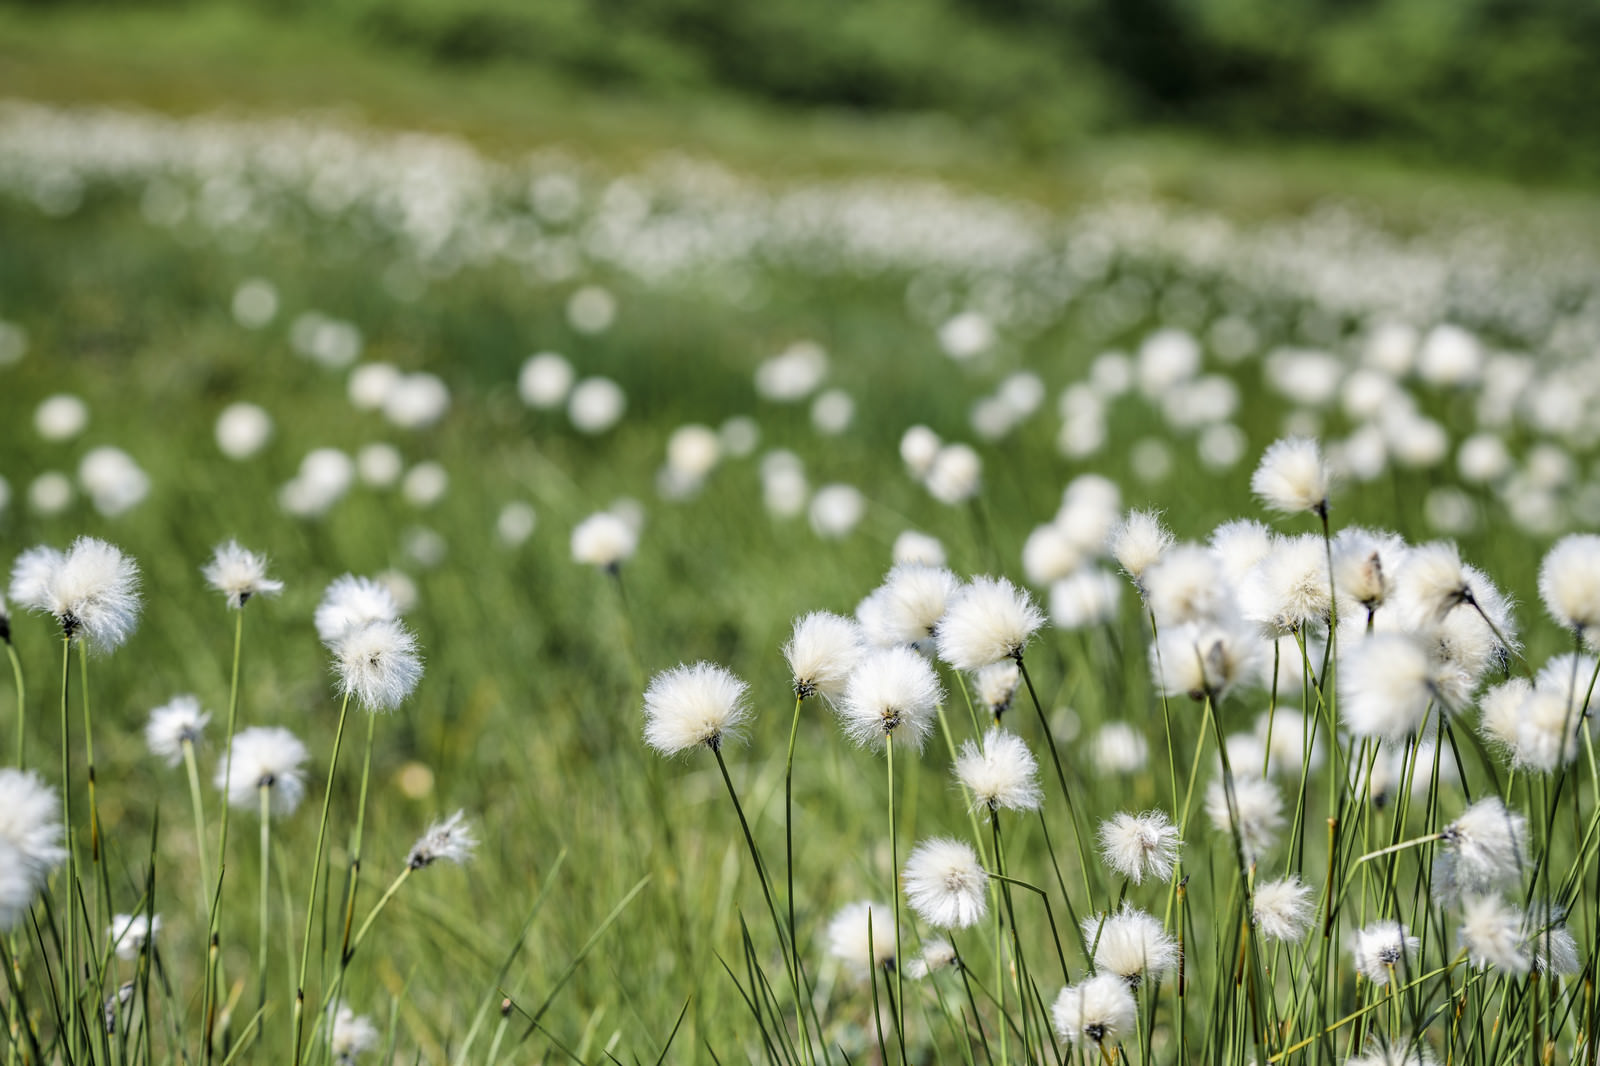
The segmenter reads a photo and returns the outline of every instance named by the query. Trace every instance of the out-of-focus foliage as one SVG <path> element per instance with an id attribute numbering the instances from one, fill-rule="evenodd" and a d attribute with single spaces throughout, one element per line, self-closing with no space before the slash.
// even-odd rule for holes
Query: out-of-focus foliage
<path id="1" fill-rule="evenodd" d="M 818 0 L 779 0 L 750 4 L 687 0 L 330 0 L 321 4 L 256 0 L 192 0 L 171 5 L 174 14 L 215 3 L 258 4 L 275 16 L 304 20 L 448 67 L 487 64 L 526 66 L 609 91 L 663 95 L 736 94 L 786 107 L 945 112 L 1035 152 L 1057 149 L 1083 134 L 1152 123 L 1259 139 L 1298 139 L 1368 144 L 1411 159 L 1462 164 L 1533 177 L 1586 178 L 1600 173 L 1600 85 L 1591 75 L 1592 57 L 1600 54 L 1600 6 L 1575 0 Z"/>

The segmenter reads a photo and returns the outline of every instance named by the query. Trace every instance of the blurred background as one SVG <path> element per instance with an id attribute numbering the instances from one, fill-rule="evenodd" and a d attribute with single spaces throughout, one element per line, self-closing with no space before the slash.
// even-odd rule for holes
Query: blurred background
<path id="1" fill-rule="evenodd" d="M 1048 161 L 1109 136 L 1198 138 L 1252 148 L 1329 147 L 1395 160 L 1560 183 L 1600 176 L 1600 91 L 1591 66 L 1600 49 L 1600 7 L 1580 0 L 777 0 L 758 4 L 707 0 L 144 0 L 9 0 L 0 6 L 0 88 L 9 94 L 93 96 L 124 94 L 174 106 L 272 100 L 351 102 L 402 112 L 430 92 L 459 100 L 463 122 L 502 112 L 534 120 L 557 100 L 587 99 L 577 117 L 606 117 L 604 134 L 664 123 L 657 133 L 751 141 L 726 129 L 749 117 L 920 120 L 906 138 L 923 147 L 960 135 L 1008 158 Z"/>

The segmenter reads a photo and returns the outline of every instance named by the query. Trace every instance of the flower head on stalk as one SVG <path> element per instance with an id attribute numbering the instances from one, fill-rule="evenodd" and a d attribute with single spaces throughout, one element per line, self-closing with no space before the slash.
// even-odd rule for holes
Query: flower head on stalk
<path id="1" fill-rule="evenodd" d="M 415 637 L 398 621 L 374 620 L 349 630 L 330 644 L 340 690 L 347 697 L 353 697 L 369 711 L 386 711 L 394 709 L 410 695 L 420 680 L 423 668 Z"/>
<path id="2" fill-rule="evenodd" d="M 283 582 L 267 577 L 267 558 L 244 548 L 234 539 L 217 546 L 212 560 L 202 567 L 202 573 L 211 588 L 223 594 L 229 607 L 240 610 L 251 597 L 259 595 L 276 595 L 283 590 Z"/>
<path id="3" fill-rule="evenodd" d="M 421 869 L 441 860 L 452 862 L 459 865 L 465 864 L 471 857 L 478 843 L 462 809 L 445 819 L 431 825 L 412 847 L 407 860 L 407 866 L 414 870 Z"/>
<path id="4" fill-rule="evenodd" d="M 152 754 L 165 760 L 168 767 L 174 767 L 184 760 L 184 744 L 198 747 L 203 731 L 211 716 L 202 710 L 199 699 L 191 694 L 181 694 L 151 711 L 145 730 L 146 743 Z"/>
<path id="5" fill-rule="evenodd" d="M 954 593 L 937 627 L 936 642 L 939 657 L 958 670 L 974 670 L 1007 659 L 1020 661 L 1030 637 L 1044 623 L 1044 617 L 1027 592 L 1018 588 L 1005 578 L 980 576 Z"/>
<path id="6" fill-rule="evenodd" d="M 866 901 L 859 901 L 848 904 L 835 913 L 828 926 L 827 934 L 830 954 L 841 961 L 858 977 L 869 977 L 874 970 L 892 968 L 896 958 L 892 911 L 888 905 Z"/>
<path id="7" fill-rule="evenodd" d="M 1251 490 L 1269 510 L 1287 514 L 1309 511 L 1326 517 L 1329 491 L 1327 470 L 1318 443 L 1312 439 L 1292 437 L 1279 440 L 1269 446 L 1251 480 Z"/>
<path id="8" fill-rule="evenodd" d="M 981 921 L 987 913 L 987 893 L 989 877 L 969 844 L 950 838 L 936 838 L 921 843 L 913 850 L 906 863 L 903 878 L 906 894 L 913 910 L 927 923 L 941 929 L 963 929 Z"/>
<path id="9" fill-rule="evenodd" d="M 1137 1008 L 1133 993 L 1125 982 L 1115 975 L 1103 974 L 1086 979 L 1079 984 L 1063 988 L 1052 1006 L 1051 1015 L 1055 1032 L 1060 1040 L 1073 1045 L 1085 1043 L 1102 1049 L 1119 1041 L 1122 1035 L 1132 1030 L 1137 1024 Z"/>
<path id="10" fill-rule="evenodd" d="M 703 661 L 658 673 L 650 682 L 644 695 L 645 742 L 663 755 L 673 755 L 704 745 L 717 752 L 727 737 L 737 735 L 738 728 L 750 715 L 746 700 L 748 685 L 725 668 Z"/>
<path id="11" fill-rule="evenodd" d="M 94 537 L 79 537 L 65 553 L 45 546 L 33 547 L 19 556 L 14 565 L 10 590 L 13 600 L 32 610 L 53 614 L 68 639 L 86 638 L 101 651 L 111 651 L 123 643 L 136 627 L 140 606 L 138 565 L 114 545 Z"/>
<path id="12" fill-rule="evenodd" d="M 906 645 L 876 649 L 866 655 L 851 674 L 837 709 L 847 736 L 862 747 L 885 745 L 897 740 L 919 750 L 932 728 L 932 722 L 944 695 L 936 675 L 927 660 Z"/>
<path id="13" fill-rule="evenodd" d="M 260 802 L 259 790 L 268 789 L 271 815 L 285 816 L 294 813 L 304 795 L 304 765 L 310 755 L 303 743 L 286 729 L 279 727 L 252 727 L 239 732 L 233 739 L 230 755 L 218 765 L 215 785 L 226 793 L 229 804 L 242 810 L 256 810 Z"/>
<path id="14" fill-rule="evenodd" d="M 330 645 L 352 630 L 373 621 L 397 621 L 400 616 L 400 608 L 389 588 L 376 579 L 344 574 L 329 584 L 315 612 L 314 623 L 320 639 Z"/>
<path id="15" fill-rule="evenodd" d="M 106 934 L 118 957 L 125 961 L 135 961 L 147 948 L 161 929 L 162 922 L 160 915 L 128 914 L 116 914 Z"/>
<path id="16" fill-rule="evenodd" d="M 1153 810 L 1137 815 L 1122 811 L 1101 824 L 1099 834 L 1102 856 L 1110 868 L 1137 885 L 1149 876 L 1162 881 L 1170 880 L 1182 845 L 1178 830 L 1164 812 Z"/>
<path id="17" fill-rule="evenodd" d="M 846 681 L 865 650 L 859 624 L 852 619 L 825 611 L 814 611 L 796 620 L 791 640 L 784 645 L 783 653 L 791 669 L 795 696 L 802 700 L 818 694 L 831 704 L 842 696 Z"/>
<path id="18" fill-rule="evenodd" d="M 1037 762 L 1024 741 L 1015 734 L 994 726 L 985 735 L 981 745 L 971 740 L 965 741 L 955 764 L 956 777 L 971 795 L 974 809 L 986 809 L 992 813 L 1002 809 L 1029 811 L 1037 809 L 1042 801 L 1042 792 L 1037 780 Z"/>

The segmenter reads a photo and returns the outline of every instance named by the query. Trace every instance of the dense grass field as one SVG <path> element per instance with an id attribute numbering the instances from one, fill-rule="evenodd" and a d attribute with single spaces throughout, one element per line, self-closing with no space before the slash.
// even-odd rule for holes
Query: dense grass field
<path id="1" fill-rule="evenodd" d="M 316 1005 L 332 993 L 375 1025 L 368 1061 L 1346 1061 L 1389 1039 L 1388 1062 L 1576 1061 L 1595 1057 L 1596 778 L 1585 712 L 1570 755 L 1542 771 L 1514 737 L 1478 736 L 1484 694 L 1573 647 L 1535 591 L 1543 555 L 1559 537 L 1600 525 L 1600 321 L 1592 205 L 1416 179 L 1369 198 L 1284 192 L 1258 167 L 1251 202 L 1172 195 L 1159 166 L 1121 165 L 1064 193 L 1027 197 L 1039 175 L 957 186 L 905 171 L 756 173 L 683 152 L 629 159 L 569 140 L 513 154 L 485 142 L 327 118 L 195 115 L 8 102 L 0 107 L 0 557 L 102 537 L 138 561 L 142 612 L 127 643 L 105 655 L 75 643 L 63 698 L 61 626 L 9 589 L 10 630 L 24 766 L 60 789 L 64 697 L 75 858 L 11 919 L 8 1061 L 297 1061 L 339 1059 Z M 850 743 L 824 697 L 798 702 L 782 647 L 805 612 L 853 614 L 897 561 L 931 552 L 904 533 L 930 536 L 955 576 L 1007 576 L 1052 616 L 1021 655 L 1031 677 L 1001 719 L 1038 758 L 1042 812 L 999 815 L 1012 898 L 991 880 L 984 923 L 951 935 L 963 965 L 923 975 L 913 963 L 941 933 L 894 899 L 894 873 L 927 837 L 966 838 L 996 868 L 989 814 L 970 813 L 950 765 L 988 726 L 975 681 L 932 654 L 945 699 L 926 745 L 884 754 Z M 1324 544 L 1316 514 L 1271 515 L 1250 491 L 1257 460 L 1283 436 L 1319 439 L 1334 479 L 1329 521 L 1458 544 L 1475 600 L 1402 628 L 1430 649 L 1425 737 L 1450 710 L 1448 744 L 1354 731 L 1341 714 L 1352 611 L 1331 654 L 1326 602 L 1270 642 L 1231 605 L 1164 615 L 1162 581 L 1129 582 L 1106 545 L 1129 509 L 1153 509 L 1181 542 L 1242 517 Z M 238 624 L 238 727 L 287 726 L 309 749 L 303 804 L 271 822 L 263 982 L 257 811 L 233 814 L 219 912 L 221 1011 L 206 1049 L 207 917 L 223 794 L 213 787 L 233 685 Z M 389 714 L 351 708 L 327 794 L 342 697 L 311 616 L 331 581 L 348 572 L 385 582 L 423 651 L 421 683 Z M 1440 832 L 1488 795 L 1528 817 L 1506 898 L 1546 920 L 1514 927 L 1500 955 L 1460 945 L 1461 908 L 1432 906 L 1437 840 L 1359 862 L 1382 847 Z M 1124 901 L 1150 913 L 1184 957 L 1137 982 L 1137 1024 L 1068 1041 L 1051 1032 L 1057 993 L 1094 973 L 1095 915 Z M 642 740 L 649 679 L 703 659 L 748 681 L 750 718 L 720 749 L 662 758 Z M 1098 856 L 1102 821 L 1154 809 L 1182 828 L 1184 888 L 1115 874 Z M 1152 634 L 1222 618 L 1246 672 L 1162 693 L 1146 653 Z M 351 923 L 360 928 L 429 825 L 460 809 L 479 844 L 469 861 L 410 873 L 339 972 L 352 857 L 362 858 Z M 197 750 L 202 843 L 185 772 L 146 750 L 150 710 L 192 692 L 212 716 Z M 230 610 L 200 569 L 229 538 L 266 555 L 283 591 Z M 1309 886 L 1311 931 L 1271 945 L 1244 916 L 1256 886 L 1292 874 Z M 1267 780 L 1282 814 L 1249 848 L 1231 834 L 1216 740 L 1228 735 L 1229 775 Z M 1346 940 L 1392 916 L 1425 941 L 1377 983 Z M 834 916 L 859 899 L 902 934 L 900 965 L 878 968 Z M 582 560 L 581 522 L 606 511 L 638 542 L 614 569 Z M 1254 558 L 1215 565 L 1192 598 L 1261 603 Z M 160 913 L 154 952 L 112 952 L 110 916 Z M 102 1003 L 126 981 L 132 996 L 103 1040 Z M 92 734 L 98 843 L 91 840 L 84 723 Z M 1577 965 L 1548 961 L 1564 913 Z M 922 470 L 914 425 L 948 446 Z M 60 960 L 80 958 L 76 1008 Z"/>

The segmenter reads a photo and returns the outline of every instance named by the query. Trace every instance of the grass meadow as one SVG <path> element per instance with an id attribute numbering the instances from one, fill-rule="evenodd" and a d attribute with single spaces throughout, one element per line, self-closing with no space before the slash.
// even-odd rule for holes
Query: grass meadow
<path id="1" fill-rule="evenodd" d="M 4 814 L 8 1062 L 1594 1062 L 1600 796 L 1587 711 L 1600 592 L 1592 541 L 1573 540 L 1551 617 L 1537 586 L 1550 547 L 1600 526 L 1600 305 L 1592 207 L 1416 175 L 1365 199 L 1289 174 L 1291 194 L 1187 196 L 1159 162 L 1118 161 L 1064 195 L 1032 172 L 997 184 L 838 167 L 772 175 L 667 148 L 635 160 L 566 140 L 519 151 L 335 116 L 212 115 L 10 101 L 0 106 L 0 560 L 94 536 L 137 560 L 140 613 L 124 643 L 78 633 L 63 673 L 62 625 L 11 580 L 2 733 L 38 786 L 71 793 L 69 860 L 33 836 L 24 806 Z M 1048 619 L 1016 648 L 1029 682 L 955 669 L 935 647 L 943 598 L 916 644 L 943 697 L 878 725 L 929 730 L 923 745 L 852 742 L 840 725 L 871 702 L 856 689 L 799 700 L 783 647 L 805 613 L 862 614 L 864 639 L 889 646 L 878 589 L 898 561 L 1012 580 Z M 320 640 L 312 615 L 342 574 L 377 578 L 421 649 L 421 679 L 386 711 L 343 698 L 345 637 Z M 744 721 L 665 758 L 645 744 L 645 690 L 665 671 L 705 660 L 747 682 Z M 239 728 L 285 727 L 305 744 L 304 797 L 292 814 L 232 811 L 226 855 L 218 856 L 229 704 Z M 951 767 L 997 718 L 983 694 L 1011 688 L 1000 722 L 1036 760 L 1039 810 L 973 809 Z M 936 836 L 964 842 L 986 872 L 955 930 L 938 929 L 896 889 L 912 849 Z M 210 715 L 188 769 L 148 750 L 150 712 L 189 692 Z M 235 537 L 284 588 L 231 609 L 200 569 Z M 1269 511 L 1251 478 L 1280 438 L 1320 441 L 1315 471 L 1290 470 L 1289 513 Z M 1102 823 L 1151 811 L 1168 821 L 1128 873 L 1102 857 Z M 463 861 L 411 862 L 424 832 L 460 809 L 476 845 Z M 128 914 L 162 918 L 147 947 L 106 930 Z M 1178 545 L 1140 539 L 1130 511 L 1155 512 Z M 1377 558 L 1379 592 L 1364 600 L 1348 574 Z M 1405 541 L 1323 538 L 1354 526 L 1393 531 Z M 1280 188 L 1274 171 L 1250 163 L 1245 187 Z"/>

